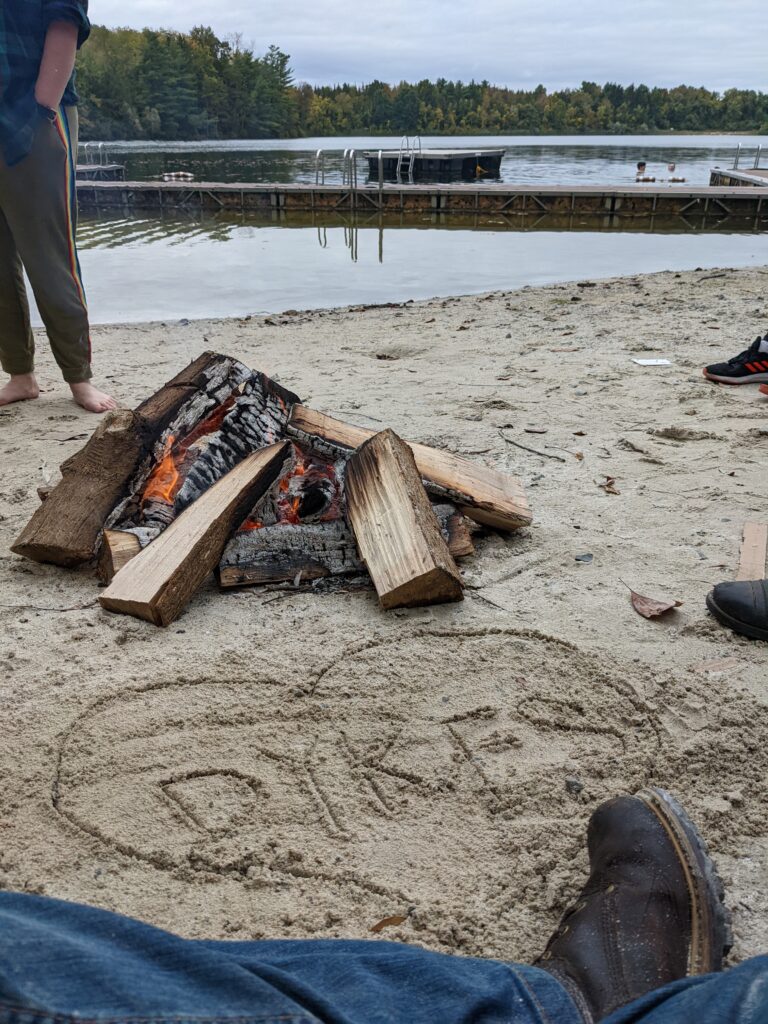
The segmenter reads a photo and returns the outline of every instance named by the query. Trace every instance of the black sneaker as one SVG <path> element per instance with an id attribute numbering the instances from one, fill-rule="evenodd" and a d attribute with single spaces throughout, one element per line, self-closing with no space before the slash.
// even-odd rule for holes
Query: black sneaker
<path id="1" fill-rule="evenodd" d="M 760 347 L 763 339 L 758 336 L 748 349 L 726 362 L 709 365 L 703 371 L 705 377 L 713 381 L 729 384 L 760 383 L 768 382 L 768 352 L 761 352 Z M 768 341 L 768 334 L 764 340 Z"/>
<path id="2" fill-rule="evenodd" d="M 753 639 L 768 641 L 768 579 L 753 581 L 736 581 L 717 584 L 707 597 L 707 605 L 711 613 L 722 623 L 738 633 Z"/>

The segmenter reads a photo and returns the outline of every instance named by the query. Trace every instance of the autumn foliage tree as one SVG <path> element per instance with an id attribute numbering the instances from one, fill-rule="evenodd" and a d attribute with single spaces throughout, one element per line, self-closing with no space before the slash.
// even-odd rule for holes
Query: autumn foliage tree
<path id="1" fill-rule="evenodd" d="M 651 88 L 645 85 L 583 82 L 578 88 L 549 91 L 541 84 L 532 90 L 505 89 L 488 82 L 436 80 L 392 85 L 376 79 L 367 84 L 308 85 L 294 83 L 288 55 L 272 45 L 260 56 L 238 36 L 221 41 L 210 28 L 200 26 L 188 32 L 95 28 L 78 61 L 83 138 L 178 140 L 380 134 L 554 134 L 753 131 L 768 132 L 768 93 L 731 89 L 722 94 L 699 87 Z"/>

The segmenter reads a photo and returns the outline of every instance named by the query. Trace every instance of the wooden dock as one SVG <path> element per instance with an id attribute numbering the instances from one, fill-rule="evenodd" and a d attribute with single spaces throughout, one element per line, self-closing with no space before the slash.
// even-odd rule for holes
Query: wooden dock
<path id="1" fill-rule="evenodd" d="M 366 185 L 353 189 L 344 185 L 156 182 L 102 182 L 78 181 L 78 199 L 85 209 L 163 209 L 243 212 L 254 211 L 357 212 L 515 215 L 520 214 L 575 214 L 599 217 L 614 215 L 629 218 L 646 218 L 655 214 L 693 219 L 704 217 L 749 219 L 756 230 L 768 230 L 768 187 L 655 187 L 635 185 L 624 187 L 511 185 L 507 184 L 402 184 Z"/>
<path id="2" fill-rule="evenodd" d="M 731 186 L 744 187 L 757 187 L 768 186 L 768 168 L 751 168 L 743 170 L 714 168 L 710 175 L 710 186 L 717 187 L 727 187 Z"/>
<path id="3" fill-rule="evenodd" d="M 79 181 L 125 181 L 125 166 L 120 164 L 108 163 L 106 164 L 78 164 L 76 170 L 76 179 Z"/>

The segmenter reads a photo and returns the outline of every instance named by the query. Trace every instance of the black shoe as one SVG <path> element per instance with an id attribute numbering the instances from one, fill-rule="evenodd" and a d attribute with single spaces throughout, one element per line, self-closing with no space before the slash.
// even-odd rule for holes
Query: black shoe
<path id="1" fill-rule="evenodd" d="M 586 1021 L 598 1021 L 624 1005 L 674 980 L 720 970 L 731 941 L 729 919 L 722 902 L 723 888 L 701 837 L 678 803 L 662 789 L 644 789 L 635 796 L 617 798 L 601 805 L 593 814 L 587 831 L 591 874 L 577 902 L 566 913 L 536 966 L 551 973 L 570 993 Z"/>
<path id="2" fill-rule="evenodd" d="M 703 371 L 705 377 L 716 382 L 731 384 L 758 383 L 768 382 L 768 352 L 761 352 L 760 348 L 762 340 L 759 336 L 748 349 L 726 362 L 709 365 Z"/>
<path id="3" fill-rule="evenodd" d="M 723 624 L 740 634 L 753 639 L 768 640 L 768 579 L 753 581 L 736 581 L 717 584 L 707 596 L 706 601 L 710 612 Z"/>

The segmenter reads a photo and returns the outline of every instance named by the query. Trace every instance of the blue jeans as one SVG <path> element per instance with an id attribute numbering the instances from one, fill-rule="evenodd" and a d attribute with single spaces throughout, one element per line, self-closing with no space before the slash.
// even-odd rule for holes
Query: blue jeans
<path id="1" fill-rule="evenodd" d="M 0 1024 L 114 1024 L 214 1024 L 474 1024 L 584 1024 L 566 991 L 546 972 L 527 966 L 440 954 L 392 942 L 347 940 L 204 941 L 186 940 L 141 923 L 102 910 L 29 895 L 0 893 Z M 684 980 L 657 991 L 610 1016 L 610 1024 L 689 1022 L 700 1024 L 765 1024 L 768 1019 L 768 957 L 759 957 L 721 975 Z"/>

